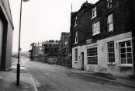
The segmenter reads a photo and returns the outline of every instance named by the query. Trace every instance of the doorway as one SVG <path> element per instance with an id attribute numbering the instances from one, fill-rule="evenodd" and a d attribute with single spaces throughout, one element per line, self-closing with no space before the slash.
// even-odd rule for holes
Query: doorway
<path id="1" fill-rule="evenodd" d="M 82 63 L 81 70 L 84 70 L 84 52 L 81 52 L 81 59 Z"/>

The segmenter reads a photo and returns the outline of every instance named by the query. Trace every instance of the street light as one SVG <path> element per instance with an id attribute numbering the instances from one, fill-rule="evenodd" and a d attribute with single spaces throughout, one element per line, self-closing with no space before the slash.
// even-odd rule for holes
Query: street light
<path id="1" fill-rule="evenodd" d="M 24 1 L 25 2 L 30 0 L 21 0 L 20 5 L 20 12 L 19 25 L 19 30 L 18 43 L 18 57 L 17 70 L 16 80 L 17 78 L 16 83 L 16 85 L 19 86 L 20 84 L 20 53 L 21 49 L 20 46 L 21 32 L 21 24 L 22 10 L 22 2 Z"/>

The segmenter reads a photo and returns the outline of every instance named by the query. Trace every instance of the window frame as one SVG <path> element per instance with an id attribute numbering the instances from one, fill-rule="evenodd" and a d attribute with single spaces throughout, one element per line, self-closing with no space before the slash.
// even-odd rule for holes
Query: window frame
<path id="1" fill-rule="evenodd" d="M 107 7 L 108 9 L 112 8 L 113 4 L 113 0 L 107 0 Z"/>
<path id="2" fill-rule="evenodd" d="M 113 14 L 109 14 L 107 18 L 107 31 L 109 32 L 113 32 L 114 30 L 114 17 L 113 19 L 114 15 Z"/>
<path id="3" fill-rule="evenodd" d="M 79 43 L 78 42 L 78 31 L 76 31 L 75 34 L 75 44 Z"/>
<path id="4" fill-rule="evenodd" d="M 91 48 L 87 48 L 87 64 L 90 65 L 98 65 L 98 51 L 97 47 L 89 47 Z M 89 49 L 93 49 L 96 48 L 96 54 L 95 52 L 93 56 L 93 54 L 91 55 L 89 55 L 88 51 Z M 95 59 L 96 57 L 96 62 L 92 61 L 91 60 L 91 64 L 89 58 L 94 58 Z M 95 50 L 94 49 L 94 51 L 95 51 Z M 91 53 L 90 52 L 90 54 L 91 54 Z"/>
<path id="5" fill-rule="evenodd" d="M 119 54 L 120 66 L 129 66 L 129 67 L 133 66 L 133 51 L 132 42 L 132 38 L 129 38 L 125 39 L 118 41 L 119 50 Z M 125 55 L 126 53 L 126 63 L 122 63 L 121 60 L 122 62 L 121 58 L 120 47 L 119 43 L 122 42 L 126 42 L 129 41 L 131 42 L 131 47 L 130 45 L 131 49 L 131 52 L 127 52 L 127 49 L 126 50 Z M 128 62 L 127 58 L 128 60 L 127 53 L 131 53 L 132 55 L 131 59 L 132 57 L 132 63 L 128 63 Z M 129 48 L 129 47 L 126 46 L 126 48 Z"/>
<path id="6" fill-rule="evenodd" d="M 92 35 L 94 36 L 100 34 L 100 21 L 96 21 L 98 22 L 94 22 L 92 25 Z"/>
<path id="7" fill-rule="evenodd" d="M 107 50 L 108 58 L 108 64 L 115 64 L 116 61 L 115 60 L 115 42 L 114 41 L 111 41 L 107 42 L 107 48 L 108 52 Z M 112 46 L 110 47 L 110 46 L 109 42 L 110 43 L 113 42 L 113 45 L 112 43 L 113 47 Z M 113 57 L 110 57 L 110 53 L 112 56 L 113 53 Z M 114 61 L 110 62 L 112 61 L 109 59 L 113 59 Z M 111 53 L 110 50 L 110 49 L 111 49 Z"/>
<path id="8" fill-rule="evenodd" d="M 92 12 L 91 19 L 94 19 L 97 15 L 97 7 L 93 7 L 95 8 L 92 8 L 91 14 Z"/>

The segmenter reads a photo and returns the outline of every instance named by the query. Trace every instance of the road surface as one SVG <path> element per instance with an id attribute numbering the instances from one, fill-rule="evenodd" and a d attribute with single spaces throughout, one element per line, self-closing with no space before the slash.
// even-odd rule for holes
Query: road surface
<path id="1" fill-rule="evenodd" d="M 94 79 L 90 77 L 84 77 L 80 75 L 76 74 L 77 73 L 76 70 L 66 68 L 61 66 L 55 65 L 51 65 L 39 62 L 32 61 L 28 61 L 27 57 L 22 59 L 25 61 L 25 65 L 27 68 L 27 69 L 32 75 L 35 80 L 38 91 L 135 91 L 135 89 L 133 88 L 131 88 L 113 84 L 113 85 L 106 82 L 99 81 Z M 81 74 L 83 74 L 82 72 Z"/>

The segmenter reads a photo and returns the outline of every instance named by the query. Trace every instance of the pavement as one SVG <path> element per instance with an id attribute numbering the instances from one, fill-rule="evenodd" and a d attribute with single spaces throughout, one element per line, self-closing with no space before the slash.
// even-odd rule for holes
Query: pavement
<path id="1" fill-rule="evenodd" d="M 121 77 L 115 76 L 111 74 L 105 73 L 93 72 L 83 71 L 75 69 L 71 69 L 72 74 L 75 74 L 80 75 L 85 77 L 83 78 L 87 77 L 95 79 L 97 81 L 101 81 L 101 83 L 107 82 L 108 83 L 114 85 L 119 85 L 127 87 L 134 88 L 135 90 L 135 78 Z"/>
<path id="2" fill-rule="evenodd" d="M 13 67 L 15 67 L 15 63 L 14 66 L 11 67 L 11 70 L 7 71 L 0 71 L 0 91 L 37 91 L 36 85 L 35 84 L 34 79 L 31 74 L 29 74 L 27 70 L 26 69 L 25 70 L 23 66 L 21 67 L 20 78 L 20 84 L 18 87 L 16 84 L 16 69 Z M 14 60 L 13 58 L 12 62 Z"/>

